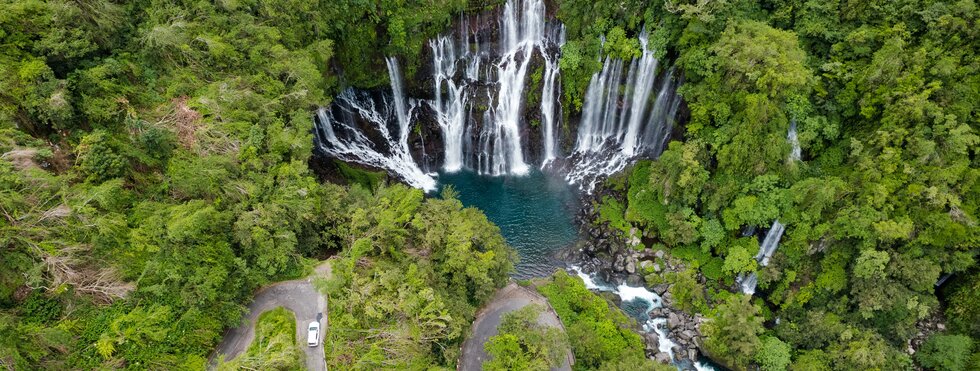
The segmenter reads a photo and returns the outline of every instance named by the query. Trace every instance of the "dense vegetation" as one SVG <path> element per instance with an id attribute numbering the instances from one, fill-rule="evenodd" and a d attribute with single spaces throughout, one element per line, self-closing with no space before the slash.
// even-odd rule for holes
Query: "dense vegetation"
<path id="1" fill-rule="evenodd" d="M 657 245 L 686 260 L 703 284 L 686 274 L 675 274 L 687 310 L 715 318 L 706 330 L 708 348 L 732 367 L 743 370 L 753 363 L 768 369 L 798 369 L 905 369 L 913 366 L 956 370 L 980 367 L 980 362 L 968 366 L 972 338 L 977 339 L 977 255 L 980 244 L 980 162 L 977 129 L 980 92 L 977 22 L 980 13 L 974 1 L 817 1 L 813 0 L 617 2 L 561 1 L 558 16 L 567 24 L 569 40 L 561 59 L 567 105 L 576 105 L 597 66 L 593 56 L 600 52 L 598 36 L 606 35 L 605 54 L 623 56 L 635 55 L 635 43 L 629 41 L 645 24 L 660 54 L 677 65 L 685 80 L 681 90 L 690 114 L 680 141 L 671 143 L 659 160 L 634 167 L 624 200 L 603 201 L 603 218 L 619 230 L 635 226 L 655 234 Z M 788 226 L 779 249 L 768 268 L 757 266 L 758 239 L 741 234 L 748 227 L 766 228 L 777 219 Z M 948 334 L 937 334 L 914 358 L 905 353 L 923 321 L 946 321 Z M 752 302 L 729 297 L 736 276 L 756 271 L 760 274 L 760 291 Z M 792 160 L 787 133 L 792 120 L 797 124 L 803 159 Z M 939 297 L 934 286 L 945 273 L 954 275 Z"/>
<path id="2" fill-rule="evenodd" d="M 333 369 L 427 369 L 438 366 L 451 368 L 458 358 L 460 344 L 479 307 L 506 283 L 516 257 L 497 229 L 477 208 L 462 208 L 451 187 L 444 189 L 442 199 L 424 198 L 422 191 L 397 185 L 377 189 L 373 195 L 365 191 L 353 191 L 345 202 L 350 206 L 351 222 L 344 238 L 347 249 L 332 263 L 333 277 L 324 290 L 329 297 L 329 330 L 325 339 L 328 366 Z"/>
<path id="3" fill-rule="evenodd" d="M 217 370 L 301 370 L 305 369 L 303 352 L 298 346 L 296 340 L 296 321 L 293 313 L 281 307 L 260 314 L 255 331 L 255 338 L 244 354 L 240 355 L 230 362 L 219 364 Z"/>
<path id="4" fill-rule="evenodd" d="M 542 324 L 538 320 L 544 308 L 540 305 L 532 304 L 515 311 L 504 314 L 500 324 L 497 329 L 498 333 L 490 338 L 485 344 L 485 349 L 490 358 L 484 362 L 482 366 L 484 370 L 492 371 L 513 370 L 530 370 L 543 371 L 560 368 L 566 359 L 565 355 L 569 348 L 569 342 L 566 334 L 557 328 Z"/>
<path id="5" fill-rule="evenodd" d="M 346 248 L 353 218 L 344 200 L 365 200 L 362 190 L 350 196 L 345 188 L 316 181 L 306 166 L 312 151 L 311 112 L 345 84 L 374 85 L 384 83 L 382 54 L 416 55 L 427 38 L 447 27 L 453 17 L 470 5 L 461 0 L 429 4 L 394 1 L 122 1 L 98 0 L 85 2 L 21 0 L 0 3 L 0 207 L 0 368 L 82 369 L 113 368 L 201 369 L 225 327 L 236 324 L 254 289 L 274 280 L 304 275 L 308 259 Z M 456 296 L 446 303 L 449 313 L 468 313 L 483 291 Z M 436 267 L 445 278 L 461 268 Z M 456 332 L 468 316 L 452 317 Z M 400 194 L 414 202 L 421 196 Z"/>
<path id="6" fill-rule="evenodd" d="M 337 331 L 329 333 L 331 365 L 356 367 L 452 365 L 460 335 L 476 309 L 506 277 L 512 255 L 485 217 L 450 198 L 423 200 L 421 193 L 396 186 L 369 191 L 318 182 L 309 171 L 311 111 L 345 86 L 375 87 L 385 82 L 383 55 L 399 55 L 411 77 L 426 39 L 447 28 L 460 11 L 483 9 L 500 1 L 207 1 L 17 0 L 0 3 L 0 283 L 0 366 L 17 369 L 201 368 L 224 328 L 236 324 L 254 288 L 275 280 L 304 275 L 311 259 L 342 251 L 330 294 Z M 673 256 L 685 259 L 691 270 L 666 277 L 683 309 L 710 317 L 705 347 L 733 368 L 798 369 L 906 369 L 914 366 L 954 370 L 980 368 L 980 270 L 977 265 L 980 203 L 978 9 L 974 1 L 705 0 L 625 1 L 555 0 L 569 37 L 560 59 L 566 114 L 575 115 L 601 53 L 627 59 L 638 55 L 640 27 L 646 27 L 657 54 L 680 68 L 689 121 L 659 160 L 636 165 L 626 182 L 626 198 L 605 200 L 603 218 L 625 231 L 633 226 L 650 231 Z M 643 363 L 639 339 L 602 305 L 560 275 L 543 288 L 569 329 L 580 368 L 594 368 L 608 360 Z M 744 227 L 768 227 L 776 218 L 788 226 L 780 248 L 768 268 L 755 265 L 758 239 L 741 236 Z M 760 292 L 752 300 L 730 293 L 736 276 L 755 271 L 760 273 Z M 947 323 L 911 356 L 905 352 L 923 320 Z M 798 124 L 802 160 L 790 160 L 786 134 L 792 120 Z M 347 176 L 374 189 L 379 179 L 344 167 Z M 954 275 L 937 295 L 935 284 L 944 273 Z"/>

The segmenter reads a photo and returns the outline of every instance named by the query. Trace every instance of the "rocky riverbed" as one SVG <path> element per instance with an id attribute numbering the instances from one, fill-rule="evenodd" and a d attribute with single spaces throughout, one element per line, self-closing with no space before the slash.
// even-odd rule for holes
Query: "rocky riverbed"
<path id="1" fill-rule="evenodd" d="M 561 252 L 560 259 L 580 267 L 583 272 L 596 277 L 603 282 L 628 285 L 635 287 L 644 287 L 660 296 L 662 304 L 647 313 L 650 319 L 661 319 L 649 321 L 640 331 L 645 341 L 648 356 L 662 363 L 674 363 L 686 369 L 693 369 L 693 365 L 700 357 L 699 345 L 703 344 L 699 326 L 704 322 L 704 317 L 690 315 L 674 307 L 669 283 L 651 285 L 647 283 L 646 275 L 665 275 L 686 269 L 681 261 L 672 257 L 665 250 L 641 247 L 653 245 L 651 237 L 632 227 L 627 234 L 599 222 L 598 204 L 605 197 L 623 198 L 617 192 L 601 187 L 591 195 L 586 195 L 575 217 L 576 222 L 583 237 L 575 246 Z M 666 335 L 668 343 L 662 345 L 659 333 Z M 619 303 L 619 296 L 606 296 Z"/>

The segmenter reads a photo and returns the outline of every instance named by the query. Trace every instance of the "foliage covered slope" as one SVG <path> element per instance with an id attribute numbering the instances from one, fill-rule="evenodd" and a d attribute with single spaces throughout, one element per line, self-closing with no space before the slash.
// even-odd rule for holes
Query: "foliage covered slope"
<path id="1" fill-rule="evenodd" d="M 891 369 L 912 367 L 912 358 L 905 354 L 909 340 L 920 332 L 916 324 L 943 311 L 934 286 L 942 275 L 953 273 L 954 289 L 945 312 L 950 323 L 976 323 L 976 291 L 976 258 L 980 241 L 980 161 L 977 112 L 980 95 L 977 22 L 980 12 L 975 1 L 825 1 L 821 0 L 609 2 L 570 0 L 560 2 L 559 18 L 568 25 L 569 40 L 561 59 L 567 106 L 577 105 L 591 75 L 598 69 L 593 56 L 600 52 L 598 36 L 606 35 L 603 53 L 625 57 L 636 53 L 633 38 L 645 23 L 654 45 L 684 73 L 681 91 L 690 113 L 681 141 L 671 143 L 659 160 L 637 166 L 629 178 L 627 204 L 621 218 L 645 230 L 707 278 L 706 288 L 686 279 L 686 290 L 707 291 L 686 297 L 701 301 L 684 306 L 715 317 L 708 341 L 734 368 L 748 368 L 750 363 L 783 365 L 763 352 L 789 352 L 797 369 Z M 773 262 L 763 270 L 753 260 L 759 241 L 741 234 L 749 226 L 765 228 L 777 219 L 788 226 Z M 760 298 L 749 304 L 727 297 L 736 276 L 760 270 Z M 797 124 L 803 160 L 791 160 L 787 132 L 793 119 Z M 952 331 L 980 338 L 974 327 L 957 325 Z M 753 317 L 781 320 L 763 329 Z"/>
<path id="2" fill-rule="evenodd" d="M 0 204 L 0 367 L 58 369 L 131 368 L 200 369 L 224 328 L 236 324 L 254 289 L 268 282 L 303 274 L 306 259 L 346 248 L 352 210 L 346 209 L 347 189 L 317 182 L 306 165 L 312 151 L 311 112 L 345 84 L 373 86 L 385 83 L 382 54 L 417 55 L 426 39 L 442 29 L 469 4 L 458 0 L 426 3 L 343 1 L 59 1 L 18 0 L 0 3 Z"/>

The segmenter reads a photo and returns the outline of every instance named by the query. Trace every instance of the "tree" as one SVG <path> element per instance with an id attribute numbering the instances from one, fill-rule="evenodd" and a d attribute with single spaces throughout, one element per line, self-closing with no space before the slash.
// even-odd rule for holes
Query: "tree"
<path id="1" fill-rule="evenodd" d="M 791 347 L 778 338 L 770 336 L 765 338 L 762 342 L 761 346 L 753 359 L 760 365 L 762 370 L 769 371 L 779 371 L 786 370 L 791 362 Z"/>
<path id="2" fill-rule="evenodd" d="M 915 358 L 921 366 L 930 369 L 946 371 L 958 371 L 968 369 L 968 364 L 974 344 L 973 339 L 964 335 L 952 335 L 934 334 L 926 341 L 915 355 Z"/>
<path id="3" fill-rule="evenodd" d="M 568 340 L 563 332 L 557 328 L 540 323 L 538 319 L 545 308 L 536 304 L 532 304 L 504 315 L 499 326 L 497 335 L 492 336 L 483 346 L 491 358 L 485 361 L 482 367 L 486 370 L 547 370 L 560 367 L 566 360 L 565 354 L 568 348 Z"/>
<path id="4" fill-rule="evenodd" d="M 949 304 L 946 309 L 946 316 L 953 330 L 961 333 L 968 334 L 976 338 L 980 338 L 980 308 L 976 305 L 980 300 L 980 274 L 974 274 L 962 278 L 966 281 L 958 284 L 953 291 L 949 298 Z"/>
<path id="5" fill-rule="evenodd" d="M 759 336 L 764 332 L 763 319 L 759 314 L 759 308 L 750 302 L 751 296 L 734 294 L 730 296 L 720 305 L 714 309 L 714 313 L 707 322 L 702 325 L 702 332 L 706 338 L 704 345 L 711 356 L 724 361 L 731 366 L 741 369 L 745 369 L 762 346 Z"/>

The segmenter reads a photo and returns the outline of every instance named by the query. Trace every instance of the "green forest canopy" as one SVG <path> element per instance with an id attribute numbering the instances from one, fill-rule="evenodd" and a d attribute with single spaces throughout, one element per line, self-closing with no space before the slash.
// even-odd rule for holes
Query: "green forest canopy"
<path id="1" fill-rule="evenodd" d="M 388 199 L 316 180 L 307 166 L 312 149 L 310 112 L 345 86 L 375 87 L 385 83 L 382 55 L 398 55 L 413 75 L 425 40 L 448 27 L 458 13 L 491 7 L 500 1 L 219 1 L 16 1 L 0 4 L 0 214 L 0 364 L 17 368 L 200 368 L 225 327 L 236 323 L 253 290 L 264 283 L 304 274 L 308 259 L 363 244 L 354 210 L 389 210 L 419 202 L 412 192 L 387 190 Z M 799 369 L 905 369 L 914 363 L 939 369 L 980 368 L 973 346 L 980 339 L 977 252 L 980 245 L 977 114 L 980 84 L 975 1 L 673 0 L 663 2 L 562 0 L 554 2 L 569 35 L 561 59 L 566 114 L 575 115 L 601 52 L 620 57 L 636 56 L 636 35 L 646 25 L 659 56 L 679 66 L 689 121 L 661 158 L 633 169 L 618 218 L 647 231 L 706 279 L 705 284 L 678 274 L 693 303 L 685 306 L 717 320 L 708 340 L 739 337 L 745 346 L 711 348 L 734 367 L 786 365 Z M 772 265 L 760 271 L 760 294 L 749 303 L 728 294 L 735 275 L 757 269 L 744 261 L 759 245 L 740 235 L 743 226 L 766 226 L 778 217 L 788 228 Z M 945 316 L 948 332 L 928 341 L 914 358 L 904 353 L 921 320 Z M 786 131 L 792 119 L 798 124 L 803 161 L 787 161 Z M 370 237 L 377 254 L 391 254 L 392 245 L 375 243 L 409 238 L 397 228 Z M 469 302 L 453 304 L 458 327 L 485 294 L 470 293 Z M 948 272 L 955 276 L 938 296 L 933 284 Z M 447 364 L 446 354 L 422 350 L 431 362 Z M 432 269 L 449 278 L 458 267 L 447 263 Z M 767 322 L 762 329 L 727 324 L 756 323 L 755 315 Z M 433 275 L 414 288 L 445 284 Z"/>

